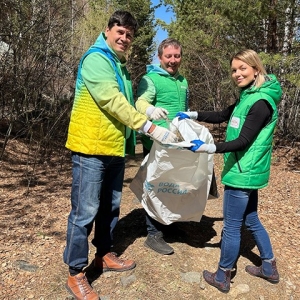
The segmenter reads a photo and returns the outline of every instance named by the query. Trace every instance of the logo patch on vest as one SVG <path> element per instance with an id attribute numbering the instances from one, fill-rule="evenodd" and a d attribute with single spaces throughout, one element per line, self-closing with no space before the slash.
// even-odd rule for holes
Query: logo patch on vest
<path id="1" fill-rule="evenodd" d="M 230 124 L 230 127 L 235 128 L 239 128 L 240 122 L 240 118 L 236 117 L 232 117 Z"/>

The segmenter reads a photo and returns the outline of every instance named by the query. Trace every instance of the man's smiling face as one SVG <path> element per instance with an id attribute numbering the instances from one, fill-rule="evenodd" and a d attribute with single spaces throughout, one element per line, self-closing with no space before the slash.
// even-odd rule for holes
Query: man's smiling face
<path id="1" fill-rule="evenodd" d="M 116 53 L 119 58 L 120 59 L 124 57 L 126 52 L 130 47 L 133 41 L 134 34 L 134 30 L 121 26 L 114 25 L 112 28 L 106 28 L 105 35 L 107 39 L 106 40 L 107 43 L 110 48 Z"/>
<path id="2" fill-rule="evenodd" d="M 175 47 L 171 45 L 169 45 L 163 49 L 162 55 L 160 56 L 159 57 L 160 64 L 162 68 L 172 75 L 176 74 L 180 66 L 181 62 L 181 48 L 179 47 Z"/>

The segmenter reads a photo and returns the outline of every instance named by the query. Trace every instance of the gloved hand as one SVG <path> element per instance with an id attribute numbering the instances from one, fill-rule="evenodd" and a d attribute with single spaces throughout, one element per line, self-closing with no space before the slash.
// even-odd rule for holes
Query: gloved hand
<path id="1" fill-rule="evenodd" d="M 147 133 L 147 135 L 151 137 L 153 139 L 161 143 L 166 144 L 170 143 L 174 143 L 178 142 L 178 137 L 173 133 L 167 129 L 163 127 L 152 124 L 150 128 Z"/>
<path id="2" fill-rule="evenodd" d="M 146 115 L 152 120 L 156 120 L 167 119 L 167 115 L 170 113 L 165 109 L 160 107 L 149 106 L 146 111 Z"/>
<path id="3" fill-rule="evenodd" d="M 190 147 L 189 150 L 190 150 L 196 153 L 206 153 L 211 154 L 215 153 L 216 149 L 216 145 L 214 144 L 207 144 L 202 141 L 203 140 L 194 140 L 190 142 L 196 145 Z"/>
<path id="4" fill-rule="evenodd" d="M 186 112 L 178 112 L 176 115 L 176 117 L 179 117 L 179 120 L 182 120 L 187 118 L 194 119 L 196 120 L 198 116 L 198 112 L 196 111 L 188 111 Z"/>

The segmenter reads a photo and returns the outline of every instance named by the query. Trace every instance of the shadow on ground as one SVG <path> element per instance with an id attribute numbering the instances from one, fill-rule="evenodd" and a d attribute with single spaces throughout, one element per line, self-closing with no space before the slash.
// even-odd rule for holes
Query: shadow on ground
<path id="1" fill-rule="evenodd" d="M 163 230 L 165 240 L 169 243 L 185 243 L 194 248 L 220 248 L 220 241 L 213 243 L 210 242 L 217 234 L 213 227 L 216 222 L 221 222 L 224 218 L 214 218 L 203 215 L 200 222 L 179 222 L 168 225 L 165 226 Z M 136 239 L 147 236 L 145 217 L 145 212 L 143 208 L 133 210 L 127 215 L 120 219 L 115 229 L 114 236 L 115 243 L 113 251 L 120 255 L 125 252 L 128 247 L 135 242 Z M 251 262 L 257 266 L 261 264 L 260 257 L 251 250 L 255 247 L 255 243 L 250 232 L 243 226 L 241 234 L 241 242 L 240 255 L 248 258 Z M 93 260 L 90 265 L 85 269 L 87 277 L 90 283 L 99 278 L 102 272 L 93 268 Z M 237 266 L 235 266 L 235 271 L 231 274 L 233 279 L 237 271 Z"/>

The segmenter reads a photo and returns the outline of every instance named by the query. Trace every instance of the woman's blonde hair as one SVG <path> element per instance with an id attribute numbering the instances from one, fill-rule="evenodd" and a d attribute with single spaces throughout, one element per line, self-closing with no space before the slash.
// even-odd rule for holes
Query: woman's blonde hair
<path id="1" fill-rule="evenodd" d="M 258 88 L 259 87 L 265 82 L 265 75 L 267 75 L 267 73 L 263 64 L 257 53 L 254 50 L 248 49 L 241 51 L 237 53 L 232 57 L 230 61 L 230 66 L 231 64 L 233 59 L 237 59 L 242 61 L 251 66 L 255 69 L 257 70 L 258 74 L 255 79 L 254 86 Z"/>

